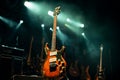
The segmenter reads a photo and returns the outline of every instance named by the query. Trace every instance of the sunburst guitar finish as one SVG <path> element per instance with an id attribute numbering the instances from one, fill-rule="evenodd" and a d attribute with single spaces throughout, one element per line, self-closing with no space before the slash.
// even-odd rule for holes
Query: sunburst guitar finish
<path id="1" fill-rule="evenodd" d="M 45 61 L 43 65 L 43 75 L 46 77 L 50 77 L 50 78 L 59 76 L 63 73 L 65 72 L 66 68 L 66 62 L 64 58 L 62 56 L 62 52 L 63 52 L 65 47 L 64 46 L 60 49 L 62 50 L 57 50 L 56 47 L 56 30 L 57 20 L 57 16 L 60 11 L 60 7 L 56 7 L 54 12 L 54 16 L 53 31 L 52 38 L 51 49 L 48 48 L 48 43 L 45 44 L 45 51 L 47 55 Z"/>

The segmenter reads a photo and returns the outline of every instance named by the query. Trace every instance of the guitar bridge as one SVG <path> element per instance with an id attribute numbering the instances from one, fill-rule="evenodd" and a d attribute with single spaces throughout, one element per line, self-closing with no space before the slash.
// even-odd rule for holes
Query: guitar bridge
<path id="1" fill-rule="evenodd" d="M 57 65 L 55 62 L 51 62 L 50 65 L 50 72 L 56 71 Z"/>

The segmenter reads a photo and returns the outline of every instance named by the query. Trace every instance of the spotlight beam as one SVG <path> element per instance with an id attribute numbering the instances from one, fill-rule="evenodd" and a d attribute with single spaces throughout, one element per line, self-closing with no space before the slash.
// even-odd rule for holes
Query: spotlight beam
<path id="1" fill-rule="evenodd" d="M 23 25 L 23 20 L 20 20 L 20 21 L 16 27 L 17 30 L 21 25 L 22 23 Z"/>
<path id="2" fill-rule="evenodd" d="M 4 17 L 0 16 L 0 20 L 1 20 L 7 24 L 11 27 L 14 27 L 16 24 L 17 23 L 13 21 Z"/>

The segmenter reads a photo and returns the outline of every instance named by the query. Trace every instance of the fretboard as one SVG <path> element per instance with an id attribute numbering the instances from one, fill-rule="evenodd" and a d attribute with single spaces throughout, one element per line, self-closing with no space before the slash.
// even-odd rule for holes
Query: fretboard
<path id="1" fill-rule="evenodd" d="M 57 16 L 54 16 L 53 29 L 52 38 L 51 47 L 51 51 L 55 51 L 56 49 L 56 30 L 57 20 Z"/>

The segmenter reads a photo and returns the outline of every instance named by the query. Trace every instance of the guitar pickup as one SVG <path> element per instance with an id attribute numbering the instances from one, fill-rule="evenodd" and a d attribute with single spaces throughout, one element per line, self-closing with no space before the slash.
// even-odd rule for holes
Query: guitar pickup
<path id="1" fill-rule="evenodd" d="M 57 58 L 55 57 L 51 58 L 50 57 L 49 62 L 56 62 Z"/>
<path id="2" fill-rule="evenodd" d="M 50 65 L 50 72 L 56 71 L 57 65 L 55 62 L 51 62 Z"/>
<path id="3" fill-rule="evenodd" d="M 57 51 L 53 51 L 55 52 L 50 52 L 50 56 L 56 56 L 57 55 Z"/>

